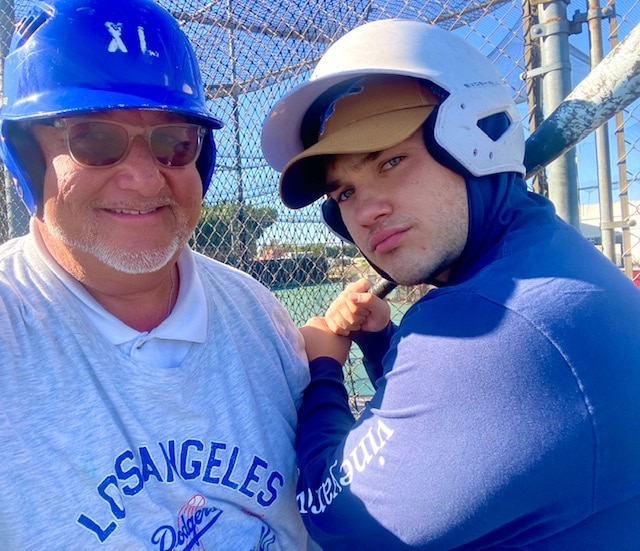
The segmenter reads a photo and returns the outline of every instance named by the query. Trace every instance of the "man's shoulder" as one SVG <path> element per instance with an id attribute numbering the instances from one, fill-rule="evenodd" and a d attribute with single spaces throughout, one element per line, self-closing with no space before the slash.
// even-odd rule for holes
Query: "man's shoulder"
<path id="1" fill-rule="evenodd" d="M 27 252 L 29 240 L 30 239 L 28 235 L 12 238 L 0 244 L 0 272 L 6 277 L 13 277 L 14 271 L 21 265 L 27 264 Z"/>
<path id="2" fill-rule="evenodd" d="M 22 236 L 14 237 L 7 240 L 0 244 L 0 260 L 4 259 L 22 251 L 23 250 L 28 239 L 27 234 Z"/>

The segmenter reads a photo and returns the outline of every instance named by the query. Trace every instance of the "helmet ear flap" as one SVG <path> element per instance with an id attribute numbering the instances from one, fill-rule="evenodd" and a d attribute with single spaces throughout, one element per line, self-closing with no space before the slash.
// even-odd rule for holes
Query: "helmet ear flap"
<path id="1" fill-rule="evenodd" d="M 470 171 L 462 162 L 458 160 L 443 146 L 439 143 L 436 137 L 436 129 L 438 122 L 438 118 L 442 104 L 440 104 L 433 109 L 423 125 L 423 137 L 425 145 L 429 153 L 437 162 L 461 175 L 466 179 L 478 176 Z M 494 142 L 498 141 L 511 128 L 511 123 L 508 114 L 503 111 L 492 114 L 477 121 L 477 127 L 487 138 Z"/>
<path id="2" fill-rule="evenodd" d="M 196 167 L 201 177 L 203 189 L 202 192 L 203 197 L 204 197 L 209 187 L 214 170 L 217 151 L 212 129 L 208 129 L 203 139 L 203 143 L 201 151 L 196 163 Z"/>
<path id="3" fill-rule="evenodd" d="M 5 155 L 5 160 L 11 173 L 17 176 L 16 189 L 32 215 L 41 207 L 43 198 L 42 196 L 45 171 L 45 161 L 42 151 L 29 129 L 25 125 L 15 121 L 5 121 L 3 130 L 2 147 L 8 151 Z M 20 170 L 12 170 L 18 166 Z"/>
<path id="4" fill-rule="evenodd" d="M 435 140 L 435 131 L 440 105 L 437 105 L 431 112 L 422 126 L 424 143 L 430 155 L 440 164 L 467 178 L 472 174 L 443 147 Z"/>
<path id="5" fill-rule="evenodd" d="M 355 245 L 342 219 L 338 204 L 333 198 L 328 198 L 321 204 L 321 210 L 324 223 L 326 224 L 333 233 L 343 240 L 353 245 Z"/>

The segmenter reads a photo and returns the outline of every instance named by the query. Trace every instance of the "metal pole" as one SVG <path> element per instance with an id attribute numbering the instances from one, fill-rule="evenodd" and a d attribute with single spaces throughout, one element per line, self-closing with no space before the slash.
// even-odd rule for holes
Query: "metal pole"
<path id="1" fill-rule="evenodd" d="M 616 264 L 615 239 L 615 232 L 611 224 L 613 220 L 612 191 L 610 153 L 610 148 L 608 134 L 608 124 L 605 123 L 595 131 L 597 166 L 599 198 L 601 238 L 602 251 L 607 258 Z M 603 53 L 600 4 L 599 0 L 588 0 L 588 9 L 587 18 L 590 42 L 590 49 L 591 67 L 592 69 L 603 59 Z"/>
<path id="2" fill-rule="evenodd" d="M 569 47 L 570 26 L 567 17 L 567 2 L 560 0 L 539 5 L 540 28 L 542 32 L 541 45 L 541 59 L 543 75 L 543 110 L 545 118 L 549 116 L 571 90 Z M 558 215 L 569 223 L 579 228 L 577 173 L 575 149 L 572 149 L 552 163 L 546 169 L 548 181 L 549 197 L 554 204 Z"/>
<path id="3" fill-rule="evenodd" d="M 539 79 L 528 75 L 534 73 L 540 65 L 540 47 L 538 41 L 532 37 L 532 28 L 537 22 L 537 9 L 533 0 L 522 0 L 523 16 L 524 55 L 525 71 L 525 82 L 528 111 L 528 121 L 530 134 L 543 122 L 541 83 Z M 548 197 L 548 187 L 545 171 L 540 171 L 533 177 L 532 187 L 535 192 Z"/>
<path id="4" fill-rule="evenodd" d="M 633 277 L 633 265 L 632 248 L 630 226 L 630 215 L 628 191 L 629 187 L 627 172 L 626 158 L 627 156 L 625 134 L 625 121 L 624 114 L 621 112 L 616 114 L 616 139 L 618 160 L 617 165 L 620 191 L 619 192 L 621 217 L 622 245 L 622 251 L 621 258 L 625 273 L 631 280 Z M 611 50 L 618 45 L 618 31 L 617 18 L 615 14 L 614 3 L 612 2 L 606 6 L 612 8 L 612 14 L 609 18 L 610 46 Z"/>
<path id="5" fill-rule="evenodd" d="M 238 229 L 237 233 L 233 231 L 234 252 L 238 252 L 237 265 L 241 270 L 246 271 L 248 267 L 247 243 L 245 213 L 245 205 L 242 162 L 241 135 L 240 126 L 240 112 L 239 97 L 240 93 L 236 88 L 237 80 L 237 61 L 235 49 L 234 29 L 229 29 L 229 40 L 230 56 L 232 79 L 231 97 L 232 103 L 232 117 L 234 121 L 234 144 L 235 156 L 234 169 L 237 181 L 237 192 L 238 210 L 237 221 Z M 228 1 L 228 13 L 231 21 L 232 11 L 231 0 Z"/>

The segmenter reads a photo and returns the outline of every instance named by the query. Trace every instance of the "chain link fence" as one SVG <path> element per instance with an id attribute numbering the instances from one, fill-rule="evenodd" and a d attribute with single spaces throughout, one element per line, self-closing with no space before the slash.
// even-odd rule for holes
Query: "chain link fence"
<path id="1" fill-rule="evenodd" d="M 540 81 L 545 69 L 539 67 L 539 40 L 535 37 L 544 3 L 537 0 L 348 0 L 159 0 L 180 22 L 196 48 L 212 112 L 225 121 L 225 127 L 216 134 L 218 153 L 216 174 L 204 202 L 201 220 L 193 238 L 193 248 L 249 272 L 275 291 L 299 325 L 311 316 L 321 314 L 346 283 L 362 276 L 376 280 L 377 276 L 352 246 L 345 246 L 321 224 L 318 204 L 294 212 L 281 206 L 277 193 L 278 175 L 261 159 L 260 130 L 262 121 L 275 100 L 298 83 L 306 79 L 327 46 L 354 27 L 375 19 L 398 17 L 429 21 L 460 34 L 493 60 L 517 99 L 526 132 L 531 132 L 542 119 Z M 592 136 L 577 147 L 580 228 L 597 246 L 601 243 L 598 158 L 609 158 L 616 248 L 614 261 L 640 284 L 640 103 L 636 101 L 608 125 L 609 151 L 596 151 Z M 566 19 L 570 52 L 572 87 L 589 73 L 591 61 L 588 21 L 597 18 L 602 32 L 602 47 L 605 54 L 640 21 L 640 0 L 626 0 L 605 4 L 584 0 L 580 2 L 561 2 L 563 8 L 574 10 Z M 27 232 L 28 217 L 6 177 L 0 196 L 0 241 Z M 355 410 L 372 393 L 355 349 L 345 369 Z M 25 14 L 31 2 L 0 0 L 0 43 L 5 54 L 14 21 Z M 396 289 L 390 298 L 394 317 L 398 319 L 411 303 L 427 289 Z M 545 193 L 547 182 L 539 179 L 531 184 L 536 191 Z"/>

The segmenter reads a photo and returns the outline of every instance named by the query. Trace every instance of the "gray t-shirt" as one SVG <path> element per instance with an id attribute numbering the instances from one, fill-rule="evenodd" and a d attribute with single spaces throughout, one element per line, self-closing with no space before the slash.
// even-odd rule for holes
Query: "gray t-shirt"
<path id="1" fill-rule="evenodd" d="M 208 315 L 205 342 L 192 344 L 180 366 L 173 368 L 150 365 L 126 355 L 95 329 L 76 297 L 39 256 L 32 235 L 12 240 L 0 247 L 0 495 L 0 539 L 5 549 L 229 549 L 304 549 L 307 539 L 296 505 L 294 440 L 297 408 L 309 375 L 301 346 L 301 338 L 286 311 L 264 287 L 242 272 L 192 252 L 206 296 Z"/>

